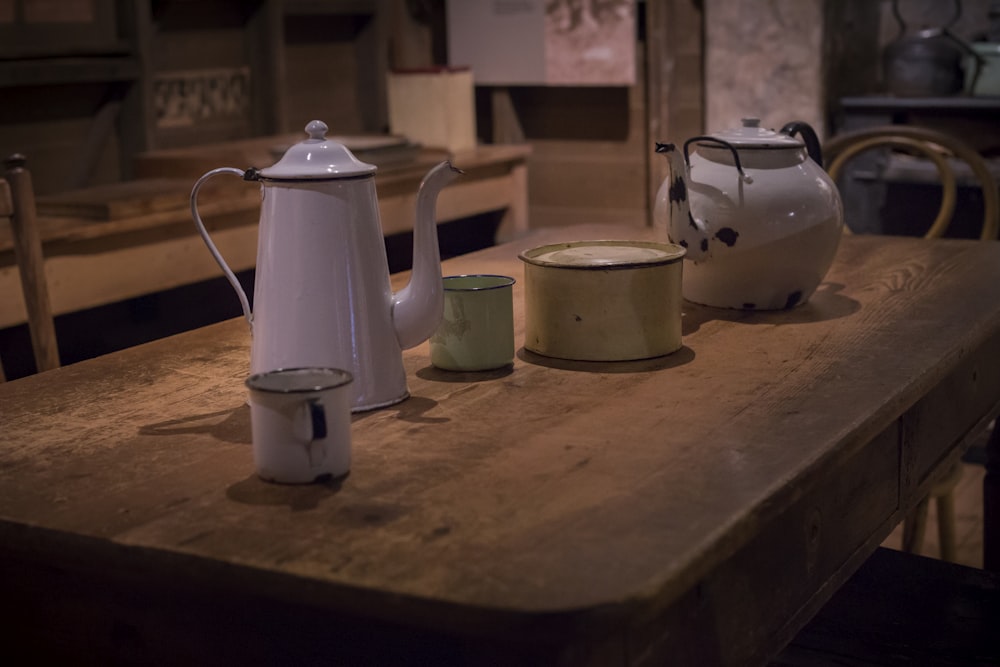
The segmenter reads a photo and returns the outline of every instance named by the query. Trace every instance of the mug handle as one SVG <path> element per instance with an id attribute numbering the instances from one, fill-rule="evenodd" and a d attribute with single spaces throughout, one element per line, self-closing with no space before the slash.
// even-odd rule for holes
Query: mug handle
<path id="1" fill-rule="evenodd" d="M 308 406 L 311 425 L 311 435 L 310 442 L 327 438 L 327 422 L 324 408 L 322 404 L 319 400 L 314 398 L 308 400 Z"/>

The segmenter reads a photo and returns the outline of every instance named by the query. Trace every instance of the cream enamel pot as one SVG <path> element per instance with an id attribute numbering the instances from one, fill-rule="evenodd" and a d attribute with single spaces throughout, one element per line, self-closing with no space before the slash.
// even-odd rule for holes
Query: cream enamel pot
<path id="1" fill-rule="evenodd" d="M 651 358 L 669 354 L 681 348 L 681 288 L 683 248 L 674 244 L 638 241 L 583 241 L 542 246 L 522 252 L 519 257 L 525 264 L 525 348 L 538 354 L 564 359 L 594 361 L 619 361 Z"/>

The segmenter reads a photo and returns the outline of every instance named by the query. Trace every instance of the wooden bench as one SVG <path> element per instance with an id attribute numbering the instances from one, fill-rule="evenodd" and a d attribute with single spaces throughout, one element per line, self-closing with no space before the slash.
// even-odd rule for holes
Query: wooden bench
<path id="1" fill-rule="evenodd" d="M 101 187 L 42 199 L 45 211 L 38 218 L 54 315 L 87 309 L 218 277 L 222 274 L 197 232 L 186 201 L 192 184 L 203 172 L 195 171 L 219 156 L 192 150 L 144 157 L 144 180 Z M 502 212 L 498 237 L 513 238 L 527 231 L 527 161 L 530 146 L 485 146 L 451 158 L 466 174 L 443 190 L 438 198 L 436 212 L 439 224 L 494 211 Z M 205 189 L 199 208 L 214 240 L 234 271 L 250 270 L 255 265 L 260 192 L 256 186 L 233 179 L 218 178 L 214 196 Z M 445 156 L 439 151 L 428 151 L 408 163 L 378 170 L 376 181 L 383 232 L 387 236 L 412 229 L 418 188 L 425 173 Z M 0 329 L 26 322 L 12 241 L 8 228 L 0 227 L 0 295 Z M 211 166 L 253 166 L 253 162 L 228 164 L 212 161 Z"/>

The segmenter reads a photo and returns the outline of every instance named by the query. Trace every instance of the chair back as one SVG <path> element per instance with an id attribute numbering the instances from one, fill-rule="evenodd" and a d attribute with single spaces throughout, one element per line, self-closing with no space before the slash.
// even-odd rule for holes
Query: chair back
<path id="1" fill-rule="evenodd" d="M 37 217 L 35 198 L 32 181 L 24 156 L 15 154 L 5 159 L 3 177 L 0 181 L 0 225 L 9 224 L 15 258 L 17 262 L 35 362 L 38 372 L 59 367 L 60 363 L 54 320 L 44 268 L 44 259 Z M 0 382 L 5 378 L 0 365 Z"/>
<path id="2" fill-rule="evenodd" d="M 836 135 L 825 143 L 823 150 L 831 178 L 837 180 L 844 166 L 848 161 L 866 151 L 879 147 L 899 149 L 923 154 L 933 162 L 941 179 L 942 191 L 941 204 L 935 219 L 925 234 L 928 239 L 944 235 L 952 221 L 957 195 L 956 177 L 949 159 L 964 161 L 970 167 L 982 190 L 983 198 L 983 217 L 979 238 L 986 240 L 997 239 L 1000 232 L 1000 193 L 997 182 L 984 158 L 964 141 L 952 135 L 925 127 L 910 125 L 887 125 L 868 128 Z"/>

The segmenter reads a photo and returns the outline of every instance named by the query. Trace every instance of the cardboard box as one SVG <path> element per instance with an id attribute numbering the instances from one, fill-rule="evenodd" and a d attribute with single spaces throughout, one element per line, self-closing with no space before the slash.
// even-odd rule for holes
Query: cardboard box
<path id="1" fill-rule="evenodd" d="M 387 86 L 390 134 L 403 136 L 426 147 L 444 149 L 453 153 L 474 149 L 477 144 L 473 80 L 471 71 L 467 68 L 435 68 L 414 70 L 397 70 L 389 73 Z"/>

